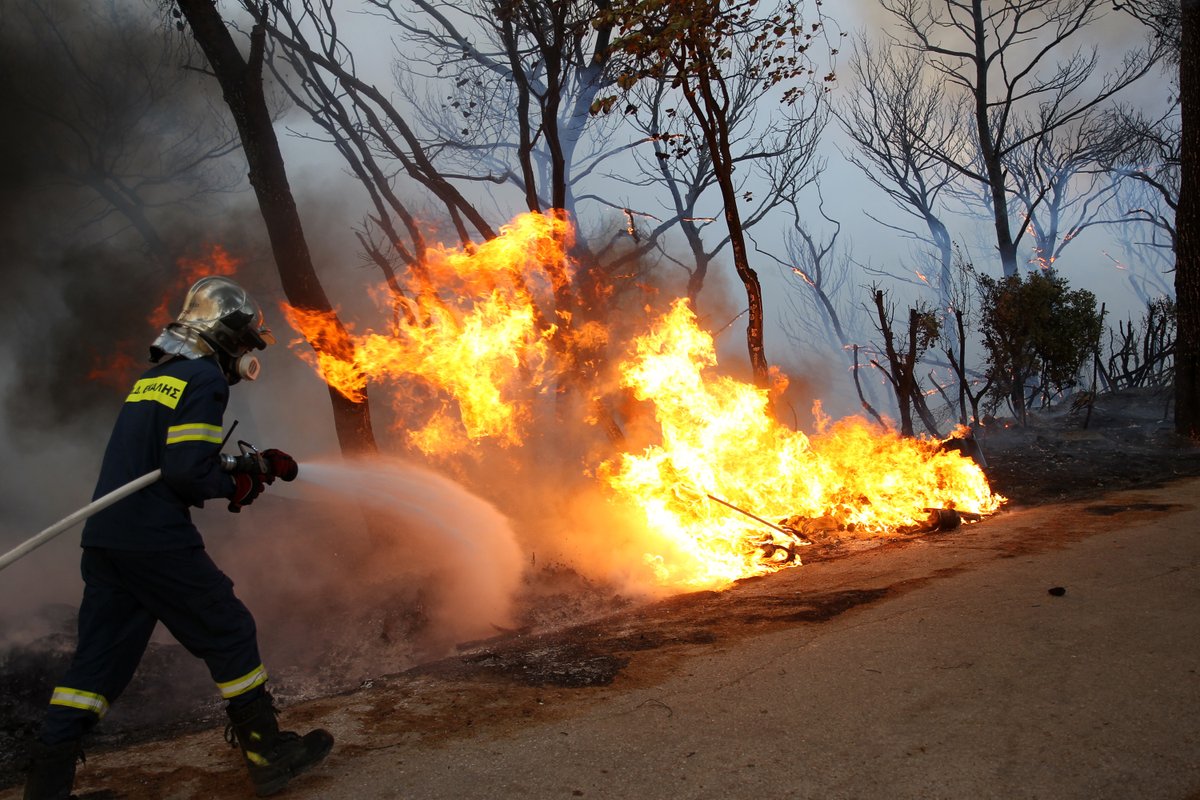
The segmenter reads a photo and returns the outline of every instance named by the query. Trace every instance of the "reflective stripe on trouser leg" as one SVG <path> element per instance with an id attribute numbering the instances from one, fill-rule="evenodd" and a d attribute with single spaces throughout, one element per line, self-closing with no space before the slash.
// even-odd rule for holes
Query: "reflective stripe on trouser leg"
<path id="1" fill-rule="evenodd" d="M 54 690 L 49 704 L 92 712 L 96 714 L 98 718 L 102 718 L 107 712 L 109 708 L 109 704 L 106 698 L 100 694 L 67 687 L 57 686 Z"/>
<path id="2" fill-rule="evenodd" d="M 129 571 L 138 577 L 133 589 L 182 646 L 206 662 L 211 678 L 226 699 L 244 703 L 254 698 L 267 678 L 257 644 L 256 626 L 252 615 L 234 593 L 232 581 L 214 564 L 202 547 L 185 550 L 126 554 L 124 559 Z"/>
<path id="3" fill-rule="evenodd" d="M 47 745 L 80 738 L 95 727 L 110 704 L 117 702 L 133 675 L 155 627 L 156 619 L 129 590 L 110 552 L 85 547 L 81 560 L 81 570 L 85 585 L 79 613 L 77 646 L 72 660 L 65 674 L 59 677 L 38 736 Z"/>
<path id="4" fill-rule="evenodd" d="M 253 670 L 245 675 L 230 681 L 216 683 L 224 699 L 230 700 L 251 690 L 267 682 L 268 676 L 264 666 L 260 664 Z"/>

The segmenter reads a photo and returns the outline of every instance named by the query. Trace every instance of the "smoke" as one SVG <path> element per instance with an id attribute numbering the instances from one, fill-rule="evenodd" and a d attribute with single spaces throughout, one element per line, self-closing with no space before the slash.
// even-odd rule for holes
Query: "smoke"
<path id="1" fill-rule="evenodd" d="M 458 642 L 493 636 L 513 623 L 513 602 L 523 575 L 523 558 L 509 520 L 489 503 L 442 476 L 411 463 L 382 457 L 366 459 L 301 461 L 300 477 L 292 484 L 276 481 L 254 504 L 235 516 L 226 513 L 223 501 L 216 501 L 196 519 L 218 564 L 236 581 L 238 594 L 257 617 L 261 649 L 271 670 L 298 670 L 305 680 L 319 680 L 324 688 L 344 688 L 370 676 L 398 670 L 426 658 L 445 655 Z"/>
<path id="2" fill-rule="evenodd" d="M 237 277 L 254 290 L 267 286 L 260 233 L 252 225 L 258 210 L 238 210 L 253 199 L 234 192 L 245 168 L 239 151 L 228 156 L 229 133 L 213 112 L 215 87 L 209 77 L 183 69 L 177 39 L 162 26 L 156 4 L 54 0 L 5 4 L 0 25 L 0 102 L 7 112 L 0 134 L 0 249 L 4 253 L 0 324 L 0 442 L 6 457 L 0 472 L 0 549 L 6 551 L 88 501 L 112 422 L 133 378 L 148 364 L 148 345 L 157 331 L 148 318 L 164 297 L 177 308 L 178 257 L 202 255 L 216 241 L 246 260 Z M 9 638 L 21 627 L 37 630 L 36 610 L 47 603 L 77 604 L 80 584 L 75 529 L 0 574 L 0 626 Z"/>

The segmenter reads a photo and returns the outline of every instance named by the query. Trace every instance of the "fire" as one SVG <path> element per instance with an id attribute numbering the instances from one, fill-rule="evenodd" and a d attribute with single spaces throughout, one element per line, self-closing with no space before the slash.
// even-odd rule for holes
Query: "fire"
<path id="1" fill-rule="evenodd" d="M 358 333 L 340 327 L 333 316 L 284 305 L 284 311 L 292 327 L 312 346 L 312 351 L 298 350 L 330 385 L 354 402 L 362 402 L 367 381 L 390 381 L 396 389 L 391 397 L 406 427 L 424 389 L 426 406 L 431 393 L 436 399 L 424 423 L 406 433 L 410 444 L 429 455 L 447 455 L 485 438 L 507 446 L 519 445 L 531 414 L 529 391 L 544 392 L 562 368 L 550 343 L 559 326 L 541 319 L 536 292 L 556 290 L 570 282 L 569 225 L 562 216 L 527 214 L 517 218 L 494 239 L 470 249 L 433 248 L 422 268 L 429 285 L 405 303 L 411 315 L 396 322 L 391 331 Z M 585 334 L 595 335 L 594 329 L 583 328 Z"/>
<path id="2" fill-rule="evenodd" d="M 159 305 L 152 313 L 148 320 L 153 328 L 162 328 L 175 319 L 176 308 L 171 304 L 177 303 L 191 285 L 202 277 L 213 275 L 233 276 L 241 261 L 232 256 L 220 244 L 212 244 L 207 255 L 201 258 L 179 257 L 176 262 L 179 269 L 172 284 L 164 293 Z"/>
<path id="3" fill-rule="evenodd" d="M 624 454 L 604 465 L 600 473 L 620 499 L 642 508 L 649 527 L 667 539 L 667 549 L 645 555 L 663 584 L 695 588 L 720 586 L 739 578 L 773 571 L 782 565 L 771 555 L 798 544 L 786 533 L 746 519 L 713 497 L 770 520 L 797 517 L 820 520 L 856 535 L 886 534 L 923 520 L 929 508 L 950 508 L 977 514 L 993 513 L 1003 500 L 991 493 L 980 467 L 957 452 L 941 452 L 936 442 L 906 439 L 857 417 L 839 421 L 811 438 L 776 423 L 769 412 L 768 392 L 730 378 L 705 374 L 717 365 L 712 337 L 697 328 L 696 319 L 685 301 L 679 301 L 651 332 L 637 340 L 633 357 L 622 366 L 624 383 L 639 399 L 652 401 L 662 441 L 639 454 Z"/>
<path id="4" fill-rule="evenodd" d="M 620 506 L 640 512 L 646 530 L 638 532 L 638 549 L 661 585 L 678 588 L 711 588 L 796 563 L 803 532 L 775 521 L 812 521 L 838 536 L 885 536 L 928 519 L 929 509 L 952 509 L 982 516 L 996 511 L 1003 499 L 991 493 L 980 467 L 959 453 L 942 451 L 938 442 L 907 439 L 857 417 L 828 424 L 811 437 L 777 423 L 770 411 L 772 399 L 787 383 L 780 374 L 769 391 L 714 373 L 717 363 L 712 336 L 701 329 L 686 301 L 680 300 L 645 332 L 636 331 L 619 371 L 621 385 L 654 411 L 653 444 L 640 452 L 606 453 L 580 465 L 579 478 L 598 479 Z M 404 310 L 385 331 L 358 332 L 332 315 L 284 305 L 289 323 L 302 335 L 293 345 L 330 386 L 352 401 L 362 402 L 369 385 L 386 389 L 411 447 L 444 460 L 485 440 L 511 449 L 522 444 L 532 423 L 569 425 L 571 420 L 538 417 L 538 399 L 556 394 L 568 374 L 587 399 L 602 399 L 603 389 L 579 383 L 615 334 L 594 322 L 584 322 L 576 307 L 562 301 L 579 271 L 568 254 L 572 231 L 564 215 L 523 214 L 489 242 L 461 249 L 438 247 L 408 271 L 408 294 L 390 299 Z"/>
<path id="5" fill-rule="evenodd" d="M 157 307 L 152 311 L 147 320 L 149 327 L 157 332 L 174 319 L 178 310 L 177 304 L 188 288 L 199 278 L 209 275 L 234 275 L 241 260 L 231 256 L 223 246 L 214 244 L 209 247 L 207 256 L 199 258 L 179 257 L 176 262 L 178 270 L 170 286 L 165 290 Z M 99 382 L 120 390 L 126 390 L 136 376 L 146 365 L 130 356 L 128 351 L 137 347 L 133 341 L 120 341 L 117 346 L 115 355 L 105 357 L 95 354 L 87 379 Z"/>
<path id="6" fill-rule="evenodd" d="M 87 376 L 88 380 L 104 384 L 111 388 L 119 390 L 127 390 L 132 378 L 141 369 L 141 365 L 131 356 L 123 350 L 104 360 L 99 354 L 93 354 L 92 367 Z"/>

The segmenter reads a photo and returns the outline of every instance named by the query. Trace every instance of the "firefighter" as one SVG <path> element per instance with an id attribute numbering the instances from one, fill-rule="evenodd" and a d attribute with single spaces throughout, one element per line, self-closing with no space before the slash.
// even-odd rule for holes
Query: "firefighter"
<path id="1" fill-rule="evenodd" d="M 166 327 L 150 348 L 153 365 L 136 381 L 119 414 L 104 455 L 94 497 L 101 496 L 159 467 L 162 479 L 90 517 L 83 530 L 81 570 L 85 585 L 78 618 L 78 640 L 74 657 L 60 685 L 55 687 L 32 753 L 24 800 L 67 800 L 85 737 L 129 683 L 157 623 L 161 621 L 180 644 L 205 662 L 228 707 L 227 739 L 239 746 L 258 796 L 279 792 L 292 777 L 320 762 L 332 748 L 333 736 L 321 729 L 302 735 L 280 730 L 259 652 L 254 618 L 233 591 L 233 583 L 207 555 L 202 537 L 190 518 L 190 508 L 212 499 L 227 498 L 229 511 L 240 512 L 277 478 L 294 480 L 299 467 L 288 454 L 276 449 L 236 457 L 221 454 L 223 417 L 231 384 L 257 377 L 260 364 L 252 352 L 274 342 L 258 304 L 233 280 L 212 275 L 198 280 L 189 290 L 180 316 Z"/>

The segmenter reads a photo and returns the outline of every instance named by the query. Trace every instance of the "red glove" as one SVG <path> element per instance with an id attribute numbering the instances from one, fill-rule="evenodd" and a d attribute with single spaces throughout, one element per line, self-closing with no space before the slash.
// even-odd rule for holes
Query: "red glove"
<path id="1" fill-rule="evenodd" d="M 292 456 L 280 450 L 272 448 L 261 452 L 260 455 L 267 467 L 266 483 L 273 483 L 274 478 L 278 477 L 287 482 L 294 480 L 298 474 L 298 465 Z"/>
<path id="2" fill-rule="evenodd" d="M 264 486 L 264 476 L 251 473 L 237 473 L 232 476 L 235 484 L 233 493 L 228 506 L 228 510 L 239 514 L 242 507 L 250 504 L 262 493 Z"/>

